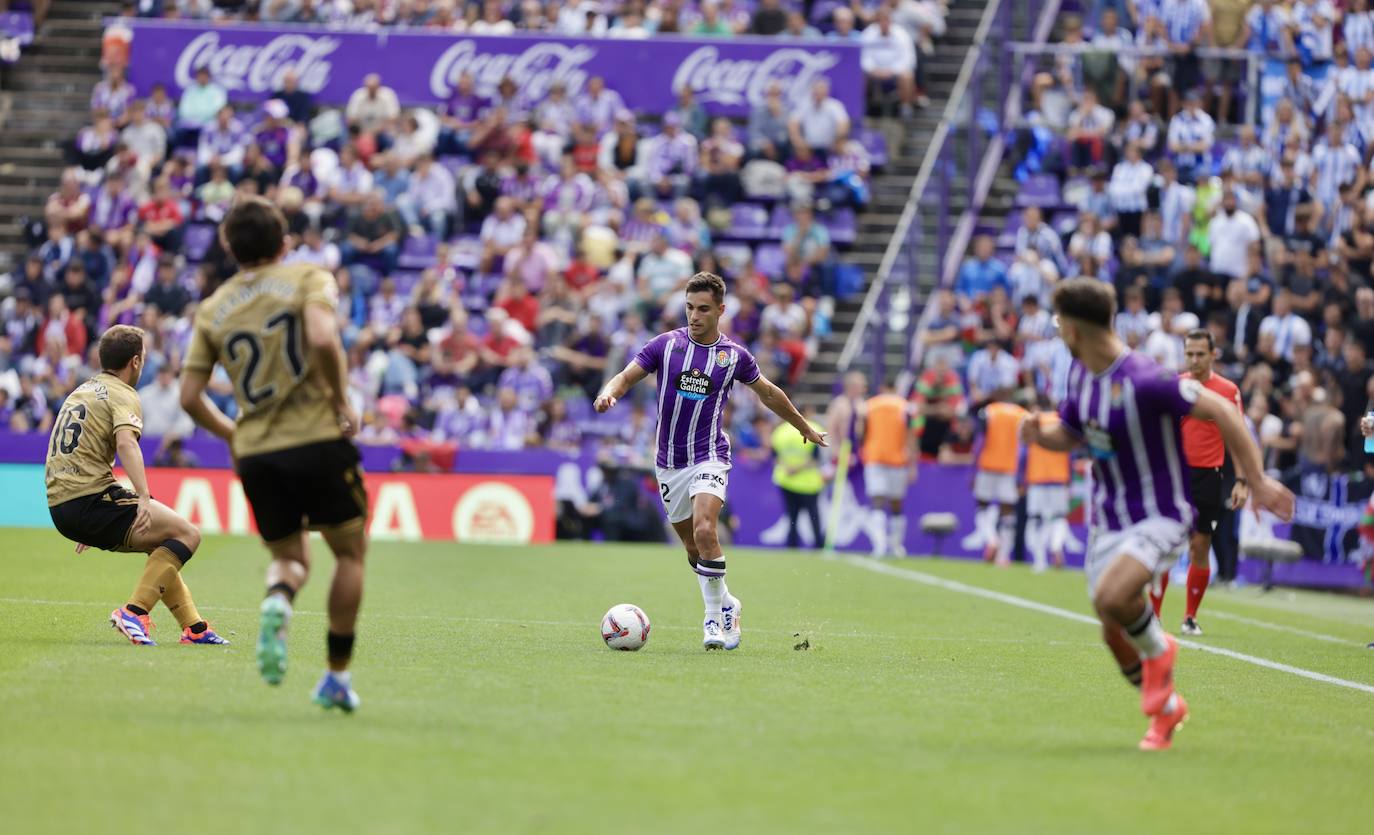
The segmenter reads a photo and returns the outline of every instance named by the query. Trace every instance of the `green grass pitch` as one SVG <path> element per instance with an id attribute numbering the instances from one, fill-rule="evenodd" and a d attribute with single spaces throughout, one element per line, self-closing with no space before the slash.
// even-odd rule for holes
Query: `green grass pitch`
<path id="1" fill-rule="evenodd" d="M 1370 784 L 1374 776 L 1374 694 L 1185 647 L 1177 677 L 1193 711 L 1172 752 L 1145 755 L 1134 749 L 1146 723 L 1090 625 L 807 553 L 731 551 L 730 587 L 745 603 L 741 651 L 705 654 L 700 647 L 700 594 L 680 552 L 666 546 L 475 547 L 378 543 L 373 550 L 354 668 L 363 708 L 353 716 L 322 712 L 307 700 L 324 661 L 323 601 L 332 560 L 317 547 L 315 579 L 297 602 L 290 674 L 279 689 L 259 682 L 251 655 L 265 554 L 252 539 L 210 538 L 186 571 L 201 611 L 235 644 L 227 648 L 179 646 L 175 623 L 163 608 L 153 612 L 162 645 L 145 650 L 124 644 L 105 619 L 128 591 L 142 560 L 98 551 L 79 556 L 52 532 L 6 530 L 0 568 L 0 827 L 17 834 L 123 831 L 195 833 L 733 833 L 1006 832 L 1011 833 L 1368 832 Z M 1213 590 L 1203 607 L 1204 643 L 1349 681 L 1374 686 L 1374 605 L 1322 595 Z M 964 562 L 912 560 L 886 564 L 1086 614 L 1081 574 L 1034 575 Z M 638 654 L 609 652 L 599 639 L 599 616 L 618 601 L 638 603 L 654 620 L 650 645 Z M 1181 617 L 1181 588 L 1164 604 L 1171 629 Z"/>

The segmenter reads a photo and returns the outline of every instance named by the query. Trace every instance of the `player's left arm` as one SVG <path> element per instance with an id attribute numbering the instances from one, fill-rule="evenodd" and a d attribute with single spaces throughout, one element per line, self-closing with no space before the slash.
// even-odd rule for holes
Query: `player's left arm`
<path id="1" fill-rule="evenodd" d="M 1191 415 L 1214 422 L 1220 430 L 1226 446 L 1233 456 L 1239 473 L 1249 484 L 1257 514 L 1260 509 L 1269 510 L 1287 522 L 1292 518 L 1295 500 L 1293 494 L 1279 482 L 1264 473 L 1260 449 L 1249 433 L 1240 414 L 1235 407 L 1235 403 L 1201 387 L 1195 383 L 1190 388 L 1196 396 L 1191 408 Z"/>
<path id="2" fill-rule="evenodd" d="M 147 529 L 151 521 L 150 510 L 151 497 L 146 475 L 145 463 L 138 441 L 139 431 L 131 425 L 123 425 L 116 429 L 115 434 L 116 454 L 138 497 L 137 511 L 133 527 L 135 531 L 141 533 Z"/>
<path id="3" fill-rule="evenodd" d="M 1234 476 L 1234 480 L 1229 505 L 1232 510 L 1239 510 L 1245 506 L 1249 498 L 1249 485 L 1245 476 L 1237 474 L 1235 465 L 1234 456 L 1228 455 L 1224 458 L 1223 467 L 1224 475 Z M 1234 404 L 1238 413 L 1244 418 L 1244 409 L 1238 387 L 1233 387 L 1232 394 L 1230 399 Z"/>
<path id="4" fill-rule="evenodd" d="M 820 446 L 828 446 L 826 439 L 827 433 L 815 429 L 801 414 L 783 391 L 760 373 L 753 381 L 745 383 L 751 388 L 766 407 L 798 430 L 804 439 Z"/>

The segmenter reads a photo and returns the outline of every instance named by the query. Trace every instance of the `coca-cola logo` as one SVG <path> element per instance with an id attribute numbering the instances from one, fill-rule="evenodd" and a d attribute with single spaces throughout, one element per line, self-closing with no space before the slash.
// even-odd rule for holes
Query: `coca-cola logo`
<path id="1" fill-rule="evenodd" d="M 196 37 L 183 49 L 176 62 L 174 73 L 175 83 L 183 89 L 193 85 L 195 72 L 201 67 L 208 67 L 214 80 L 229 91 L 249 91 L 255 93 L 268 93 L 279 88 L 282 76 L 289 70 L 295 70 L 299 79 L 299 88 L 314 95 L 323 90 L 329 80 L 332 64 L 326 58 L 339 48 L 341 41 L 335 37 L 300 34 L 282 34 L 261 45 L 221 44 L 218 32 L 208 31 Z"/>
<path id="2" fill-rule="evenodd" d="M 730 106 L 753 105 L 764 102 L 767 86 L 775 81 L 782 85 L 784 101 L 795 104 L 805 100 L 813 83 L 839 62 L 840 56 L 833 51 L 790 48 L 776 50 L 761 60 L 722 59 L 716 46 L 703 46 L 692 52 L 679 66 L 673 77 L 672 90 L 677 93 L 685 86 L 691 88 L 700 104 L 717 103 Z"/>
<path id="3" fill-rule="evenodd" d="M 597 56 L 596 48 L 583 44 L 572 45 L 554 42 L 537 44 L 519 53 L 502 54 L 480 52 L 476 41 L 468 39 L 456 42 L 446 50 L 435 63 L 430 74 L 430 92 L 439 99 L 449 99 L 463 74 L 472 74 L 476 90 L 481 95 L 493 95 L 502 80 L 509 77 L 517 84 L 520 97 L 527 101 L 540 101 L 547 95 L 550 86 L 557 80 L 563 83 L 569 96 L 575 96 L 581 92 L 590 74 L 582 67 Z"/>

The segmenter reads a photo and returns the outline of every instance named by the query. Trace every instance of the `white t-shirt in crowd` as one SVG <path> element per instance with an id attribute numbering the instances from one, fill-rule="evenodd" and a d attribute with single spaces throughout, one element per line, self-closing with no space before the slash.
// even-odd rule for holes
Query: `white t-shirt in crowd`
<path id="1" fill-rule="evenodd" d="M 1261 239 L 1260 230 L 1254 218 L 1245 212 L 1237 210 L 1228 217 L 1224 211 L 1219 212 L 1209 221 L 1208 234 L 1210 245 L 1209 267 L 1214 272 L 1237 278 L 1246 276 L 1249 264 L 1249 247 Z"/>

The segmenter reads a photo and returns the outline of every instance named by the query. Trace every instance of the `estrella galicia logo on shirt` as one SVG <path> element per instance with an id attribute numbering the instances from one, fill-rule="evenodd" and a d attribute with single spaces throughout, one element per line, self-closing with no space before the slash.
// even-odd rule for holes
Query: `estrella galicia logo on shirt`
<path id="1" fill-rule="evenodd" d="M 1085 427 L 1084 438 L 1089 447 L 1093 457 L 1100 460 L 1110 460 L 1116 456 L 1111 436 L 1096 420 L 1088 422 Z"/>
<path id="2" fill-rule="evenodd" d="M 703 374 L 700 369 L 692 368 L 691 370 L 680 374 L 677 379 L 677 388 L 679 396 L 691 400 L 705 400 L 712 392 L 712 386 L 710 377 Z"/>

